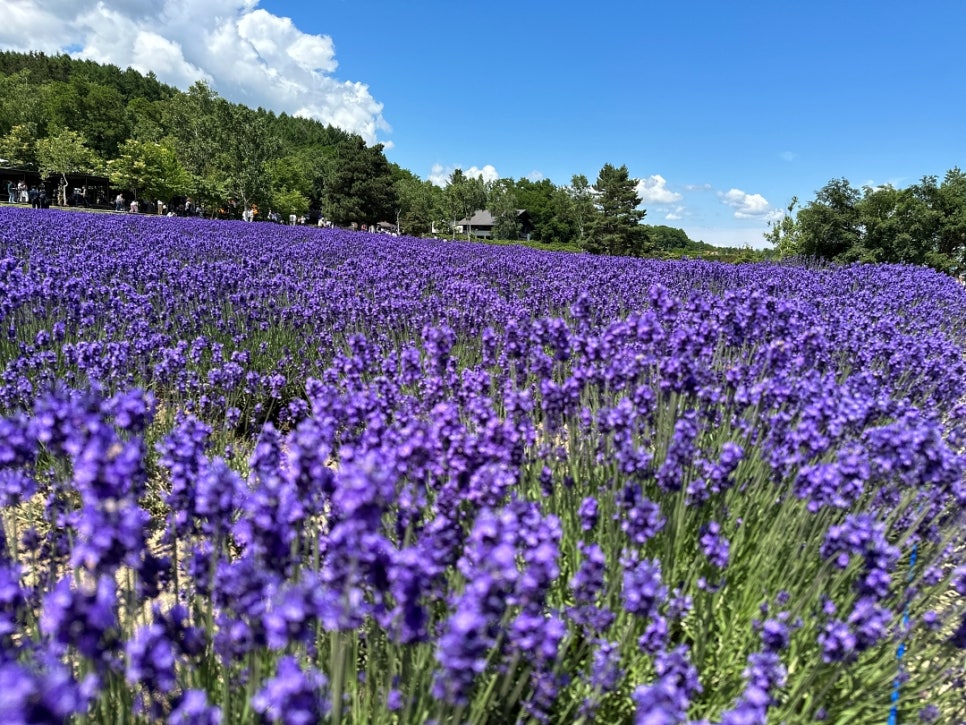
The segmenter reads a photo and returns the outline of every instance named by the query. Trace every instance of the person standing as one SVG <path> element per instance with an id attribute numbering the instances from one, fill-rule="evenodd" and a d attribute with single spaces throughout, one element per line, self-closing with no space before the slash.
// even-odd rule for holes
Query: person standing
<path id="1" fill-rule="evenodd" d="M 118 193 L 115 199 L 115 211 L 123 211 L 124 205 L 124 198 L 122 193 Z"/>
<path id="2" fill-rule="evenodd" d="M 6 185 L 6 189 L 8 197 L 8 203 L 12 204 L 16 202 L 16 188 L 12 180 L 8 180 Z"/>

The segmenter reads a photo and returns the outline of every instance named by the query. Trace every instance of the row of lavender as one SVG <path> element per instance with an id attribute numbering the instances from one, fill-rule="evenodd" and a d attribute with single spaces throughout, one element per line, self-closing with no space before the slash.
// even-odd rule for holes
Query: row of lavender
<path id="1" fill-rule="evenodd" d="M 963 550 L 966 293 L 951 279 L 911 268 L 742 266 L 600 258 L 309 229 L 0 209 L 0 496 L 4 532 L 0 570 L 0 714 L 30 722 L 54 721 L 285 722 L 577 722 L 884 722 L 892 707 L 900 718 L 964 718 L 965 572 Z"/>

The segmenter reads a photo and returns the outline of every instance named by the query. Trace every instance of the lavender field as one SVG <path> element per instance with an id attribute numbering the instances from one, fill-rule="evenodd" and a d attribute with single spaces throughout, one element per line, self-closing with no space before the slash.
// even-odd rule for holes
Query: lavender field
<path id="1" fill-rule="evenodd" d="M 966 291 L 950 277 L 914 267 L 740 265 L 610 258 L 275 225 L 2 208 L 0 219 L 0 713 L 4 723 L 642 723 L 958 723 L 966 720 L 966 550 L 963 531 L 966 499 Z"/>

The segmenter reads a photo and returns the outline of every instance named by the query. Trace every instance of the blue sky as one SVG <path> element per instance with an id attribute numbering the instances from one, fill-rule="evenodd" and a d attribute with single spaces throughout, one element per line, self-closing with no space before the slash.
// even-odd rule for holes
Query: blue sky
<path id="1" fill-rule="evenodd" d="M 561 186 L 579 172 L 593 182 L 602 164 L 625 165 L 640 184 L 649 223 L 682 227 L 693 238 L 715 243 L 763 245 L 762 234 L 794 195 L 807 202 L 829 179 L 844 177 L 855 185 L 907 185 L 966 162 L 966 1 L 926 0 L 917 4 L 879 0 L 612 2 L 463 2 L 459 0 L 318 0 L 299 2 L 272 0 L 125 0 L 83 4 L 54 0 L 6 2 L 0 47 L 54 52 L 68 48 L 77 56 L 153 71 L 163 80 L 183 88 L 202 77 L 225 98 L 333 122 L 386 145 L 388 158 L 424 178 L 444 179 L 455 167 L 487 177 L 546 178 Z"/>

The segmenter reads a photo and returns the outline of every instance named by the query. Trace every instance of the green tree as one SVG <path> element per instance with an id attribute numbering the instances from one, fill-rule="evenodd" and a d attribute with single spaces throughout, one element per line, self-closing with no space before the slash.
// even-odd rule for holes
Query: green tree
<path id="1" fill-rule="evenodd" d="M 76 99 L 76 117 L 64 120 L 65 127 L 77 130 L 88 140 L 88 144 L 101 158 L 110 158 L 116 155 L 119 146 L 130 134 L 126 103 L 117 88 L 99 83 L 88 83 L 72 78 L 72 85 L 77 86 Z"/>
<path id="2" fill-rule="evenodd" d="M 956 260 L 960 267 L 966 266 L 966 209 L 966 174 L 956 166 L 947 172 L 938 191 L 937 199 L 933 207 L 938 210 L 940 217 L 938 235 L 937 252 L 950 259 Z"/>
<path id="3" fill-rule="evenodd" d="M 296 188 L 284 187 L 274 191 L 271 198 L 272 209 L 280 214 L 283 220 L 287 220 L 291 215 L 300 216 L 305 215 L 309 210 L 309 198 Z"/>
<path id="4" fill-rule="evenodd" d="M 92 174 L 101 171 L 101 161 L 93 151 L 87 146 L 83 137 L 77 132 L 68 129 L 37 141 L 36 148 L 39 171 L 42 177 L 58 175 L 62 178 L 61 189 L 67 188 L 67 174 L 84 173 Z M 66 202 L 61 193 L 61 204 Z"/>
<path id="5" fill-rule="evenodd" d="M 36 145 L 36 129 L 32 123 L 19 124 L 11 128 L 9 132 L 0 139 L 0 157 L 5 158 L 10 165 L 25 168 L 33 168 L 37 166 Z"/>
<path id="6" fill-rule="evenodd" d="M 279 157 L 282 142 L 272 131 L 266 115 L 242 106 L 229 103 L 222 98 L 216 101 L 216 117 L 220 119 L 220 145 L 216 178 L 230 197 L 238 200 L 244 209 L 254 204 L 264 205 L 271 202 L 273 192 L 268 164 Z"/>
<path id="7" fill-rule="evenodd" d="M 219 98 L 205 83 L 198 81 L 186 92 L 177 94 L 163 105 L 162 123 L 166 133 L 165 142 L 175 150 L 179 161 L 191 176 L 191 194 L 204 203 L 222 203 L 227 193 L 223 187 L 223 178 L 219 166 L 222 138 L 222 129 L 217 107 Z"/>
<path id="8" fill-rule="evenodd" d="M 675 228 L 664 225 L 646 225 L 647 232 L 652 243 L 656 250 L 664 252 L 685 250 L 691 247 L 693 243 L 683 229 Z"/>
<path id="9" fill-rule="evenodd" d="M 563 245 L 572 246 L 577 235 L 573 204 L 566 188 L 554 186 L 551 194 L 549 212 L 543 223 L 540 241 L 546 244 Z M 521 208 L 526 208 L 522 203 Z"/>
<path id="10" fill-rule="evenodd" d="M 444 191 L 444 203 L 447 214 L 447 220 L 451 222 L 454 233 L 456 227 L 461 220 L 468 219 L 477 211 L 486 208 L 486 189 L 481 177 L 467 177 L 461 169 L 455 169 L 450 176 Z M 468 228 L 465 231 L 469 239 L 472 230 Z"/>
<path id="11" fill-rule="evenodd" d="M 636 191 L 637 179 L 630 178 L 626 165 L 616 168 L 610 164 L 605 164 L 600 171 L 594 187 L 595 197 L 595 206 L 599 213 L 594 219 L 589 235 L 585 241 L 585 248 L 594 253 L 630 256 L 644 256 L 651 250 L 646 230 L 640 223 L 646 214 L 645 210 L 639 208 L 641 200 Z"/>
<path id="12" fill-rule="evenodd" d="M 795 256 L 799 254 L 798 228 L 795 209 L 798 204 L 798 197 L 793 197 L 781 219 L 768 223 L 769 231 L 764 234 L 765 240 L 772 244 L 780 258 L 785 258 Z"/>
<path id="13" fill-rule="evenodd" d="M 131 137 L 140 141 L 160 142 L 165 135 L 163 125 L 164 101 L 150 101 L 142 97 L 137 97 L 128 102 L 126 110 L 127 124 L 131 131 Z"/>
<path id="14" fill-rule="evenodd" d="M 323 209 L 325 216 L 336 224 L 345 225 L 355 222 L 365 226 L 394 218 L 398 204 L 390 165 L 384 156 L 382 143 L 368 148 L 363 139 L 357 136 L 352 136 L 339 143 L 330 169 L 326 177 L 323 200 Z"/>
<path id="15" fill-rule="evenodd" d="M 909 190 L 901 190 L 888 185 L 880 187 L 863 187 L 863 197 L 856 203 L 860 235 L 854 245 L 837 257 L 842 262 L 897 262 L 922 263 L 929 240 L 914 233 L 915 226 L 909 223 L 908 213 L 918 216 L 924 209 L 914 209 L 910 202 L 914 201 Z"/>
<path id="16" fill-rule="evenodd" d="M 565 189 L 569 202 L 569 212 L 571 216 L 576 234 L 574 241 L 581 247 L 586 247 L 590 230 L 597 212 L 594 199 L 594 191 L 587 178 L 581 174 L 572 175 L 571 185 Z"/>
<path id="17" fill-rule="evenodd" d="M 299 216 L 307 213 L 310 209 L 312 188 L 312 168 L 308 159 L 299 154 L 289 154 L 280 158 L 270 160 L 265 165 L 267 186 L 271 191 L 269 202 L 271 209 L 279 212 L 285 218 L 292 214 Z"/>
<path id="18" fill-rule="evenodd" d="M 191 182 L 190 176 L 178 160 L 174 150 L 167 145 L 151 142 L 145 142 L 129 139 L 121 146 L 119 156 L 108 162 L 108 173 L 112 184 L 119 188 L 129 189 L 149 200 L 169 201 L 174 197 L 185 195 L 189 190 Z"/>
<path id="19" fill-rule="evenodd" d="M 494 218 L 493 237 L 497 239 L 516 240 L 520 238 L 521 228 L 517 198 L 512 180 L 506 179 L 499 179 L 492 184 L 488 191 L 487 207 Z"/>
<path id="20" fill-rule="evenodd" d="M 440 208 L 442 204 L 442 189 L 429 181 L 421 180 L 413 174 L 407 172 L 406 176 L 396 179 L 395 184 L 399 208 L 398 222 L 401 233 L 412 235 L 428 234 L 432 231 L 436 222 L 441 220 Z"/>
<path id="21" fill-rule="evenodd" d="M 966 176 L 957 167 L 947 173 L 941 186 L 935 176 L 924 176 L 919 183 L 902 189 L 890 186 L 865 187 L 861 193 L 842 179 L 832 180 L 816 194 L 816 198 L 794 214 L 795 199 L 781 220 L 772 224 L 765 237 L 782 257 L 797 255 L 814 256 L 841 262 L 874 262 L 920 264 L 951 273 L 963 269 L 966 250 Z"/>
<path id="22" fill-rule="evenodd" d="M 518 207 L 526 210 L 533 226 L 533 239 L 546 242 L 559 241 L 560 232 L 558 228 L 559 222 L 558 216 L 559 210 L 555 208 L 555 187 L 549 179 L 534 181 L 522 177 L 515 182 L 514 193 Z M 492 210 L 492 203 L 487 206 Z"/>
<path id="23" fill-rule="evenodd" d="M 0 75 L 0 134 L 7 134 L 14 126 L 21 125 L 37 129 L 43 126 L 44 114 L 41 102 L 41 94 L 37 92 L 38 84 L 29 70 L 23 69 L 9 75 Z"/>
<path id="24" fill-rule="evenodd" d="M 797 216 L 798 236 L 796 245 L 798 254 L 808 257 L 816 257 L 833 260 L 838 258 L 860 243 L 862 232 L 858 204 L 861 197 L 859 191 L 850 185 L 846 178 L 831 180 L 817 192 L 815 199 L 800 210 Z"/>

